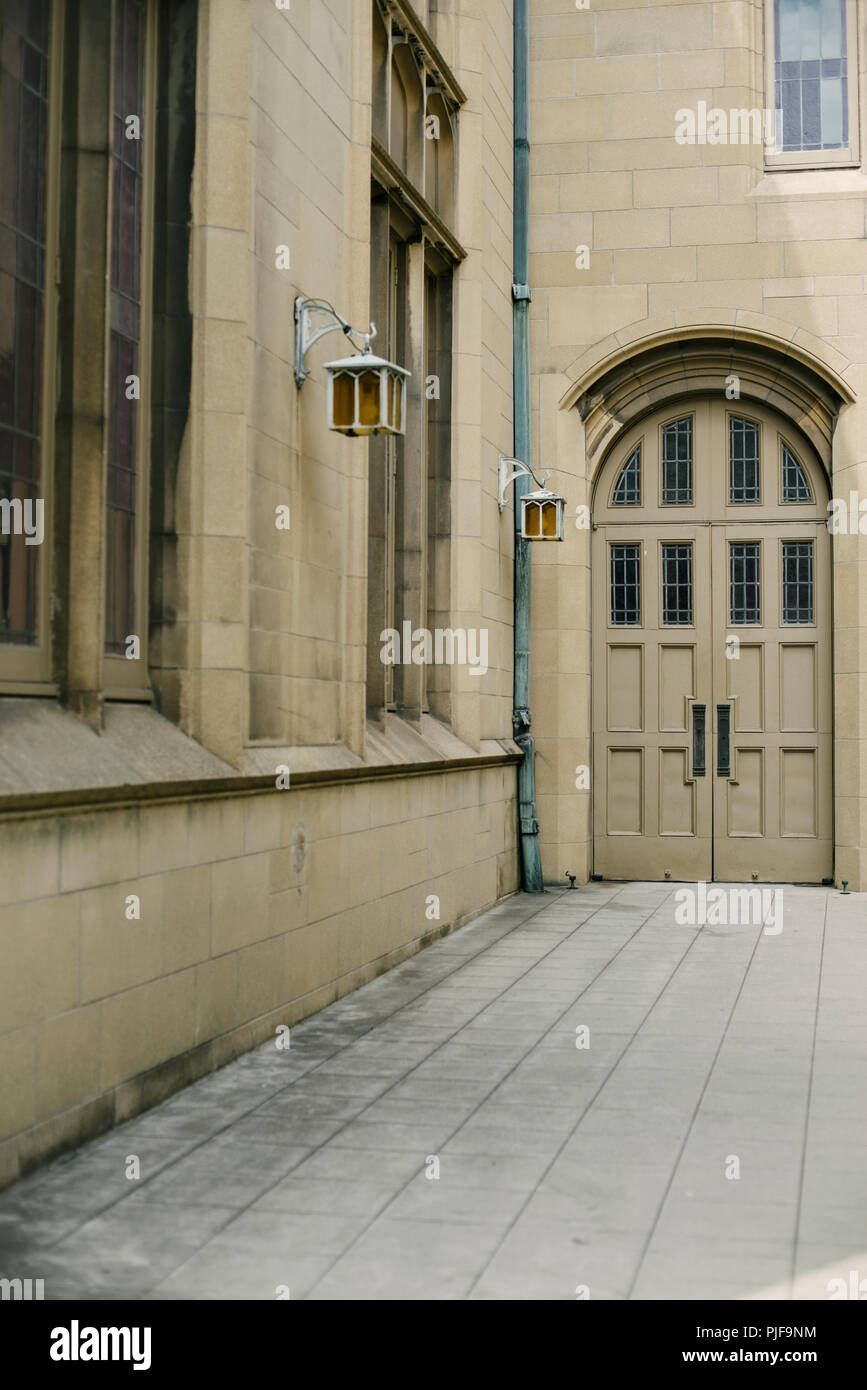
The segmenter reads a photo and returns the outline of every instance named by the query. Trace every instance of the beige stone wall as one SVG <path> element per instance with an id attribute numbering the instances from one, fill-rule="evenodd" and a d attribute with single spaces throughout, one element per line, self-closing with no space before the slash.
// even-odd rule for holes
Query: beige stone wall
<path id="1" fill-rule="evenodd" d="M 513 764 L 369 781 L 45 815 L 4 822 L 0 836 L 0 1186 L 35 1162 L 127 1117 L 352 990 L 515 889 Z M 127 918 L 131 894 L 139 898 L 140 918 Z"/>
<path id="2" fill-rule="evenodd" d="M 370 3 L 326 0 L 279 9 L 269 0 L 202 0 L 198 7 L 195 144 L 189 265 L 193 384 L 169 528 L 177 537 L 177 560 L 163 578 L 163 621 L 153 647 L 161 714 L 238 774 L 238 787 L 216 793 L 186 784 L 175 803 L 82 809 L 5 810 L 0 838 L 0 1181 L 133 1112 L 339 996 L 517 888 L 515 752 L 498 744 L 512 733 L 512 522 L 496 509 L 497 453 L 511 453 L 511 132 L 512 128 L 511 7 L 499 0 L 417 6 L 468 98 L 459 118 L 456 236 L 468 254 L 454 274 L 451 626 L 489 629 L 489 673 L 452 670 L 451 730 L 429 718 L 414 732 L 393 718 L 374 730 L 365 726 L 368 444 L 327 431 L 325 362 L 347 351 L 339 332 L 313 347 L 303 391 L 295 386 L 293 304 L 298 294 L 328 301 L 359 330 L 369 321 L 371 77 Z M 290 787 L 268 793 L 249 784 L 290 766 Z M 69 783 L 38 779 L 38 787 L 114 785 L 80 769 Z M 303 776 L 343 768 L 344 782 L 305 787 Z M 463 766 L 413 776 L 413 766 L 458 760 Z M 126 920 L 124 903 L 134 893 L 141 901 L 141 920 Z M 291 529 L 276 529 L 275 508 L 289 505 Z M 439 897 L 439 917 L 425 915 L 428 896 Z M 365 778 L 365 767 L 385 765 L 389 775 Z"/>
<path id="3" fill-rule="evenodd" d="M 634 5 L 628 0 L 593 0 L 581 11 L 569 0 L 532 0 L 532 212 L 531 271 L 536 458 L 573 502 L 588 500 L 581 421 L 557 419 L 563 396 L 622 346 L 688 327 L 761 330 L 785 350 L 789 343 L 843 379 L 856 401 L 841 411 L 834 442 L 832 494 L 867 496 L 867 241 L 867 179 L 861 169 L 766 172 L 761 145 L 677 144 L 675 113 L 703 102 L 723 109 L 765 107 L 763 4 L 736 0 Z M 574 791 L 574 766 L 589 761 L 588 586 L 589 534 L 571 528 L 566 543 L 534 561 L 533 705 L 539 746 L 540 816 L 546 877 L 561 875 L 567 857 L 587 870 L 591 843 L 590 797 Z M 863 713 L 867 705 L 867 582 L 862 537 L 840 537 L 834 542 L 837 874 L 862 887 L 867 881 L 867 750 Z M 864 11 L 860 6 L 861 150 L 867 111 Z M 576 247 L 590 247 L 589 269 L 576 269 Z"/>
<path id="4" fill-rule="evenodd" d="M 364 757 L 368 445 L 327 430 L 325 362 L 347 352 L 340 333 L 329 335 L 308 354 L 311 373 L 300 392 L 295 385 L 293 307 L 297 294 L 329 301 L 360 330 L 369 322 L 371 29 L 369 4 L 343 0 L 279 9 L 269 0 L 208 0 L 200 8 L 191 293 L 194 328 L 193 397 L 179 516 L 179 617 L 175 638 L 181 727 L 232 764 L 242 767 L 246 747 L 343 749 Z M 458 667 L 452 673 L 452 728 L 468 745 L 511 734 L 511 527 L 496 508 L 496 454 L 511 451 L 511 7 L 487 0 L 472 6 L 426 6 L 421 13 L 468 97 L 459 117 L 455 233 L 468 254 L 454 276 L 454 329 L 451 586 L 453 626 L 488 629 L 490 671 L 481 679 Z M 275 507 L 290 506 L 291 530 L 276 529 Z"/>

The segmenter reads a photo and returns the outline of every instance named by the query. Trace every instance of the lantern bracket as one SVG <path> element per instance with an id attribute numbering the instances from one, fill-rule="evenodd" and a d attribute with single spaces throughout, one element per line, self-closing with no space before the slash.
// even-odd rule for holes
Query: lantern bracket
<path id="1" fill-rule="evenodd" d="M 309 299 L 300 296 L 295 299 L 294 310 L 295 332 L 295 359 L 294 372 L 296 384 L 299 390 L 310 371 L 305 365 L 306 354 L 316 341 L 329 332 L 339 329 L 352 341 L 354 347 L 359 348 L 354 338 L 362 338 L 365 344 L 358 351 L 369 353 L 371 339 L 376 336 L 376 325 L 371 322 L 369 332 L 365 333 L 354 329 L 328 302 Z M 313 314 L 324 315 L 327 321 L 314 329 L 312 319 Z"/>
<path id="2" fill-rule="evenodd" d="M 499 480 L 498 495 L 498 504 L 500 512 L 504 510 L 506 489 L 522 476 L 530 476 L 539 488 L 544 488 L 545 484 L 550 476 L 550 472 L 546 472 L 541 483 L 529 466 L 518 459 L 504 456 L 500 454 L 498 460 L 498 476 Z"/>

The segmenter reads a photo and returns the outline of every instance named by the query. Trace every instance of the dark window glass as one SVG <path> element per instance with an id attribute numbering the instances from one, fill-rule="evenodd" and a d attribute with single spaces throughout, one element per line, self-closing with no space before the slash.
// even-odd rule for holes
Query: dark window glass
<path id="1" fill-rule="evenodd" d="M 640 625 L 640 548 L 638 544 L 611 544 L 611 622 L 615 625 Z"/>
<path id="2" fill-rule="evenodd" d="M 34 541 L 39 501 L 43 515 L 41 428 L 46 237 L 45 220 L 50 0 L 30 0 L 0 7 L 0 642 L 24 646 L 37 644 L 38 544 L 27 544 L 27 532 Z"/>
<path id="3" fill-rule="evenodd" d="M 813 589 L 813 545 L 811 541 L 783 542 L 782 552 L 783 570 L 782 593 L 782 618 L 784 623 L 812 623 L 814 604 Z"/>
<path id="4" fill-rule="evenodd" d="M 729 499 L 731 503 L 759 502 L 760 498 L 759 477 L 759 428 L 753 422 L 730 416 L 729 423 L 729 450 L 730 470 Z"/>
<path id="5" fill-rule="evenodd" d="M 641 495 L 641 449 L 638 445 L 624 464 L 618 477 L 612 496 L 612 505 L 619 506 L 640 505 Z"/>
<path id="6" fill-rule="evenodd" d="M 114 48 L 110 312 L 106 599 L 106 652 L 123 655 L 127 636 L 136 632 L 136 517 L 138 501 L 137 431 L 139 402 L 131 376 L 140 381 L 141 259 L 142 223 L 142 147 L 146 134 L 144 110 L 145 5 L 141 0 L 117 0 Z"/>
<path id="7" fill-rule="evenodd" d="M 690 504 L 692 499 L 692 418 L 686 418 L 662 427 L 662 503 L 667 504 Z"/>
<path id="8" fill-rule="evenodd" d="M 760 544 L 756 541 L 730 544 L 730 621 L 733 625 L 756 624 L 760 623 Z"/>
<path id="9" fill-rule="evenodd" d="M 849 142 L 848 121 L 846 0 L 775 0 L 775 77 L 776 147 L 783 151 L 816 151 L 846 148 Z"/>
<path id="10" fill-rule="evenodd" d="M 808 482 L 799 462 L 784 443 L 782 449 L 782 501 L 787 502 L 811 502 L 811 496 Z"/>
<path id="11" fill-rule="evenodd" d="M 690 544 L 662 544 L 663 624 L 668 625 L 691 625 L 693 620 L 692 569 L 692 548 Z"/>

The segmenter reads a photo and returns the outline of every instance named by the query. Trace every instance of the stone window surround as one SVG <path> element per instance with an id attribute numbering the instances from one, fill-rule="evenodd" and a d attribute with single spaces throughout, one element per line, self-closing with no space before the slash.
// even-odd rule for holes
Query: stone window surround
<path id="1" fill-rule="evenodd" d="M 867 56 L 860 38 L 857 0 L 845 0 L 848 70 L 848 100 L 849 146 L 844 150 L 769 152 L 765 153 L 765 167 L 768 174 L 783 171 L 819 171 L 861 167 L 861 152 L 864 147 L 864 135 L 861 128 L 865 117 L 863 89 Z M 764 87 L 767 105 L 774 110 L 775 74 L 775 25 L 777 0 L 764 0 Z"/>
<path id="2" fill-rule="evenodd" d="M 374 80 L 374 108 L 371 163 L 372 185 L 371 240 L 371 315 L 376 322 L 387 322 L 389 293 L 382 267 L 395 261 L 400 298 L 397 332 L 404 363 L 412 373 L 408 391 L 406 436 L 400 440 L 373 440 L 370 447 L 370 538 L 368 548 L 368 634 L 367 701 L 369 715 L 378 720 L 390 709 L 415 723 L 431 709 L 446 719 L 449 711 L 448 671 L 433 698 L 429 694 L 423 666 L 386 670 L 379 661 L 380 631 L 408 618 L 414 628 L 427 625 L 429 613 L 448 609 L 448 594 L 429 594 L 431 567 L 428 516 L 429 475 L 427 414 L 424 387 L 429 355 L 428 327 L 423 307 L 430 302 L 429 280 L 450 288 L 437 295 L 437 318 L 443 318 L 442 297 L 450 292 L 451 274 L 466 254 L 443 216 L 452 207 L 434 207 L 425 196 L 429 184 L 424 121 L 432 95 L 448 121 L 453 186 L 457 140 L 456 111 L 466 98 L 412 7 L 399 0 L 383 0 L 373 13 L 374 26 L 381 20 L 387 41 Z M 408 133 L 405 170 L 390 147 L 394 53 L 407 44 L 420 82 L 415 127 Z M 397 478 L 390 503 L 375 478 L 382 473 Z M 447 469 L 441 461 L 435 465 L 438 488 Z M 442 552 L 442 536 L 435 543 Z"/>
<path id="3" fill-rule="evenodd" d="M 36 652 L 0 647 L 0 695 L 61 696 L 70 708 L 99 730 L 104 699 L 150 700 L 147 642 L 148 514 L 150 435 L 151 264 L 154 203 L 154 141 L 145 150 L 142 263 L 142 316 L 138 445 L 140 505 L 137 521 L 139 661 L 106 655 L 104 638 L 106 537 L 105 447 L 108 428 L 108 293 L 95 305 L 91 285 L 108 282 L 110 209 L 113 179 L 111 103 L 78 101 L 67 111 L 68 92 L 110 92 L 114 65 L 114 6 L 69 8 L 56 2 L 52 15 L 52 66 L 46 177 L 46 260 L 57 272 L 47 276 L 43 374 L 45 538 L 41 559 L 42 639 Z M 156 129 L 156 4 L 148 0 L 144 96 Z M 75 225 L 76 237 L 60 237 L 60 225 Z M 28 669 L 22 669 L 22 656 L 31 658 Z M 54 361 L 63 368 L 55 382 Z"/>

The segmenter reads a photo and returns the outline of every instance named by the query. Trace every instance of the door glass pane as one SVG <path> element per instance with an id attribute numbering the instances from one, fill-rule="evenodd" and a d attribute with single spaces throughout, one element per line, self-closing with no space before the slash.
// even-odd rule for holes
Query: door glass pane
<path id="1" fill-rule="evenodd" d="M 730 483 L 729 488 L 729 503 L 744 503 L 760 501 L 759 480 L 759 428 L 754 422 L 730 416 L 729 425 Z"/>
<path id="2" fill-rule="evenodd" d="M 617 480 L 612 497 L 612 505 L 616 506 L 635 505 L 640 505 L 641 495 L 641 487 L 640 466 L 641 450 L 639 445 L 635 449 L 625 463 Z"/>
<path id="3" fill-rule="evenodd" d="M 813 623 L 813 541 L 783 542 L 782 618 L 784 623 Z"/>
<path id="4" fill-rule="evenodd" d="M 663 544 L 662 552 L 663 624 L 668 625 L 691 625 L 693 604 L 692 591 L 692 545 L 687 544 Z"/>
<path id="5" fill-rule="evenodd" d="M 730 621 L 733 625 L 756 624 L 760 623 L 760 542 L 740 542 L 730 544 Z"/>
<path id="6" fill-rule="evenodd" d="M 662 430 L 662 503 L 667 504 L 689 504 L 692 500 L 692 418 L 686 418 L 664 426 Z"/>
<path id="7" fill-rule="evenodd" d="M 638 625 L 640 621 L 640 548 L 638 544 L 612 544 L 611 549 L 611 624 L 616 625 Z"/>
<path id="8" fill-rule="evenodd" d="M 799 462 L 785 444 L 782 444 L 782 501 L 787 502 L 809 502 L 811 498 L 808 482 Z"/>
<path id="9" fill-rule="evenodd" d="M 0 642 L 30 647 L 37 642 L 37 593 L 39 516 L 45 505 L 41 480 L 41 425 L 45 270 L 45 215 L 50 5 L 47 0 L 33 0 L 0 8 Z"/>

